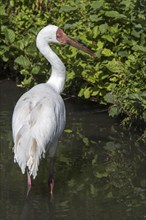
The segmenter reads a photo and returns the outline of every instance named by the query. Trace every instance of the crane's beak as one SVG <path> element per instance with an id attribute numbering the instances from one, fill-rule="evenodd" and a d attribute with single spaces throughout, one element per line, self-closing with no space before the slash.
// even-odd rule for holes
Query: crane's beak
<path id="1" fill-rule="evenodd" d="M 67 36 L 66 37 L 66 44 L 70 45 L 80 50 L 84 51 L 84 52 L 89 54 L 95 58 L 96 56 L 96 54 L 91 50 L 85 46 L 75 41 Z"/>
<path id="2" fill-rule="evenodd" d="M 96 56 L 96 55 L 93 51 L 89 49 L 85 46 L 77 42 L 70 38 L 64 33 L 62 29 L 58 28 L 56 34 L 56 38 L 60 44 L 67 44 L 72 46 L 80 50 L 84 51 L 84 52 L 89 54 L 95 58 Z"/>

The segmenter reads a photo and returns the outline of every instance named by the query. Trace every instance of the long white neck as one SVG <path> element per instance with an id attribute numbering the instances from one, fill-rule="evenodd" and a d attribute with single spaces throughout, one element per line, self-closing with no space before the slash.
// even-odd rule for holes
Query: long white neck
<path id="1" fill-rule="evenodd" d="M 42 39 L 37 38 L 37 46 L 39 50 L 49 62 L 51 65 L 52 70 L 51 75 L 48 81 L 47 82 L 56 92 L 60 94 L 63 90 L 64 88 L 66 76 L 66 71 L 65 67 L 63 63 L 60 59 L 53 51 L 48 44 L 48 42 L 44 41 L 40 40 Z"/>

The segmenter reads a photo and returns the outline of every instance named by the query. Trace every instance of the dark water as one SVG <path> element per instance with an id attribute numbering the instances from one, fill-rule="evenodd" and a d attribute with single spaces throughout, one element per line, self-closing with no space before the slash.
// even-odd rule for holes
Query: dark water
<path id="1" fill-rule="evenodd" d="M 66 130 L 60 139 L 55 161 L 55 186 L 53 198 L 50 198 L 47 183 L 49 168 L 49 162 L 47 158 L 41 161 L 38 175 L 27 198 L 26 176 L 21 174 L 19 167 L 13 163 L 11 128 L 11 119 L 13 108 L 18 98 L 22 92 L 20 89 L 16 88 L 14 83 L 10 81 L 2 81 L 0 84 L 0 220 L 57 220 L 137 220 L 146 219 L 146 146 L 137 142 L 137 135 L 121 128 L 116 121 L 109 118 L 106 113 L 98 112 L 96 107 L 70 100 L 66 100 L 67 118 Z"/>

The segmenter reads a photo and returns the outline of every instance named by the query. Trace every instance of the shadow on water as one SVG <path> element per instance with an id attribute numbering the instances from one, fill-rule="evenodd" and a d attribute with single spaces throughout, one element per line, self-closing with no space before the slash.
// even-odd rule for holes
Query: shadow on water
<path id="1" fill-rule="evenodd" d="M 27 198 L 26 197 L 27 190 L 26 185 L 26 176 L 21 174 L 19 167 L 13 163 L 11 128 L 11 119 L 13 108 L 22 91 L 16 87 L 14 83 L 10 81 L 2 81 L 0 84 L 0 190 L 0 219 L 5 220 L 18 220 L 52 220 L 57 219 L 78 220 L 85 219 L 94 220 L 96 219 L 101 220 L 133 220 L 146 219 L 146 175 L 145 171 L 146 165 L 146 151 L 144 146 L 136 141 L 137 135 L 122 128 L 113 120 L 108 117 L 106 113 L 102 113 L 97 112 L 95 107 L 80 103 L 73 100 L 66 101 L 67 117 L 67 121 L 66 130 L 60 139 L 55 161 L 55 187 L 54 196 L 50 198 L 47 183 L 49 167 L 49 162 L 47 158 L 41 161 L 38 175 Z"/>

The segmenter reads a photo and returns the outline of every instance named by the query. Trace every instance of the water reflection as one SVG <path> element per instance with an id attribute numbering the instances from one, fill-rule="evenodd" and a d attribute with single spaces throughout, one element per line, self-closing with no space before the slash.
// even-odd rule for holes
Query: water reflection
<path id="1" fill-rule="evenodd" d="M 21 174 L 19 167 L 13 163 L 11 129 L 11 117 L 13 108 L 16 101 L 22 92 L 20 89 L 16 88 L 14 83 L 10 81 L 4 81 L 0 83 L 0 183 L 1 192 L 0 197 L 0 219 L 19 219 L 34 220 L 41 219 L 45 220 L 64 219 L 70 220 L 79 219 L 102 220 L 132 219 L 130 220 L 146 219 L 146 213 L 145 209 L 146 203 L 146 176 L 145 172 L 146 162 L 146 154 L 145 147 L 136 141 L 136 135 L 126 130 L 122 129 L 116 122 L 112 120 L 104 113 L 97 113 L 96 107 L 81 103 L 71 100 L 66 101 L 67 114 L 67 123 L 66 130 L 60 140 L 55 161 L 55 188 L 54 197 L 50 198 L 47 183 L 49 168 L 49 161 L 47 158 L 41 161 L 37 178 L 33 183 L 32 188 L 27 198 L 26 176 Z"/>

